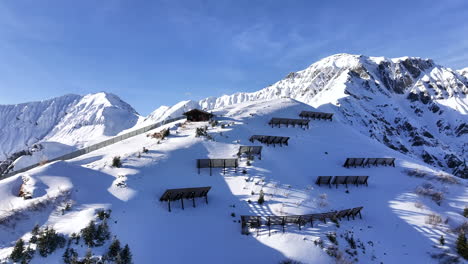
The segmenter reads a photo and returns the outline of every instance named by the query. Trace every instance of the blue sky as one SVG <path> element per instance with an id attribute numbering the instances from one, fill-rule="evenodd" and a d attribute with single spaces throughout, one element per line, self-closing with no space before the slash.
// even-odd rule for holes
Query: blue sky
<path id="1" fill-rule="evenodd" d="M 468 67 L 468 0 L 358 1 L 275 1 L 271 0 L 257 1 L 194 1 L 105 1 L 70 1 L 2 0 L 0 4 L 0 104 L 11 104 L 54 97 L 69 93 L 85 94 L 102 91 L 112 92 L 135 107 L 144 116 L 162 104 L 171 105 L 182 100 L 197 99 L 242 91 L 256 91 L 283 78 L 288 72 L 301 70 L 319 59 L 337 53 L 348 53 L 390 57 L 415 56 L 432 58 L 438 63 L 455 69 Z"/>

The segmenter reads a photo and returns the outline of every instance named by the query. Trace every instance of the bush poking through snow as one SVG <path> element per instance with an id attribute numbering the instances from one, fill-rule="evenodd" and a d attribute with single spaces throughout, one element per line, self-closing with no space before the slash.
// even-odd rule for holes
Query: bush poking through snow
<path id="1" fill-rule="evenodd" d="M 435 226 L 440 225 L 443 221 L 441 216 L 437 214 L 433 213 L 430 213 L 426 218 L 425 222 L 428 224 Z"/>
<path id="2" fill-rule="evenodd" d="M 463 258 L 468 260 L 468 246 L 467 239 L 465 235 L 465 233 L 461 232 L 463 233 L 460 233 L 457 239 L 456 244 L 457 253 Z"/>
<path id="3" fill-rule="evenodd" d="M 110 217 L 110 215 L 112 211 L 110 209 L 108 210 L 103 210 L 101 209 L 97 211 L 97 216 L 100 220 L 109 219 Z"/>
<path id="4" fill-rule="evenodd" d="M 445 239 L 443 235 L 441 235 L 439 239 L 439 241 L 440 245 L 444 246 L 445 244 Z"/>
<path id="5" fill-rule="evenodd" d="M 170 132 L 168 128 L 164 129 L 159 132 L 156 132 L 152 134 L 148 134 L 147 136 L 150 136 L 152 138 L 162 140 L 169 136 L 170 134 Z"/>
<path id="6" fill-rule="evenodd" d="M 265 202 L 264 197 L 264 193 L 262 189 L 261 189 L 259 194 L 258 203 L 259 204 L 261 205 L 262 204 Z"/>
<path id="7" fill-rule="evenodd" d="M 417 187 L 415 192 L 420 195 L 429 197 L 440 206 L 444 198 L 444 193 L 443 195 L 442 191 L 436 190 L 432 184 L 428 183 L 424 183 L 424 184 L 418 187 Z"/>
<path id="8" fill-rule="evenodd" d="M 330 242 L 336 245 L 338 245 L 338 241 L 336 235 L 336 233 L 334 232 L 330 232 L 326 234 L 327 238 L 331 241 Z"/>
<path id="9" fill-rule="evenodd" d="M 216 127 L 218 125 L 218 121 L 216 120 L 212 120 L 211 122 L 210 120 L 210 124 L 212 127 Z"/>
<path id="10" fill-rule="evenodd" d="M 113 157 L 112 163 L 112 167 L 115 167 L 120 168 L 122 165 L 120 156 L 117 156 Z"/>
<path id="11" fill-rule="evenodd" d="M 463 216 L 466 218 L 468 218 L 468 207 L 465 207 L 463 211 Z"/>
<path id="12" fill-rule="evenodd" d="M 320 207 L 324 207 L 328 206 L 328 198 L 327 194 L 323 193 L 324 194 L 320 194 L 319 197 L 317 204 Z"/>
<path id="13" fill-rule="evenodd" d="M 148 153 L 149 150 L 147 148 L 143 147 L 142 150 L 143 153 Z"/>

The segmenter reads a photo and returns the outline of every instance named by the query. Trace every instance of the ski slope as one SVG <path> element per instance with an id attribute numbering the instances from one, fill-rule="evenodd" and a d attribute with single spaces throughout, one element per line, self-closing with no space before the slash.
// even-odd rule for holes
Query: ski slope
<path id="1" fill-rule="evenodd" d="M 140 135 L 69 161 L 55 162 L 0 182 L 0 259 L 7 258 L 16 240 L 21 237 L 27 240 L 34 224 L 54 226 L 60 233 L 71 234 L 85 227 L 98 208 L 112 209 L 111 230 L 124 244 L 128 243 L 132 251 L 134 263 L 184 263 L 192 262 L 217 263 L 277 263 L 289 258 L 304 263 L 336 263 L 314 242 L 321 237 L 326 247 L 331 244 L 326 236 L 327 232 L 337 232 L 338 246 L 343 253 L 349 246 L 341 235 L 351 231 L 355 240 L 363 243 L 365 250 L 359 249 L 356 258 L 358 263 L 437 263 L 428 253 L 440 252 L 443 248 L 436 248 L 440 235 L 444 234 L 448 245 L 444 248 L 452 251 L 455 235 L 446 231 L 461 224 L 464 220 L 460 213 L 468 201 L 467 180 L 459 179 L 456 185 L 437 180 L 440 173 L 421 161 L 403 155 L 339 122 L 310 120 L 310 129 L 291 128 L 271 128 L 267 123 L 273 117 L 297 118 L 301 110 L 314 111 L 312 107 L 291 99 L 275 99 L 237 104 L 213 110 L 221 124 L 213 128 L 206 123 L 168 124 L 172 135 L 160 142 L 145 135 Z M 246 236 L 241 234 L 240 215 L 289 215 L 318 213 L 351 208 L 363 205 L 362 219 L 340 221 L 340 228 L 333 223 L 316 223 L 313 227 L 307 226 L 300 230 L 295 225 L 287 226 L 284 235 L 278 226 L 270 237 L 265 228 Z M 277 147 L 263 145 L 262 160 L 255 159 L 249 167 L 242 158 L 237 174 L 231 169 L 224 175 L 216 168 L 211 177 L 207 168 L 198 174 L 195 161 L 199 158 L 235 158 L 239 145 L 254 145 L 247 140 L 252 134 L 290 136 L 289 146 Z M 212 186 L 207 203 L 198 198 L 194 209 L 188 201 L 184 211 L 176 201 L 172 205 L 172 212 L 168 212 L 166 203 L 159 202 L 159 198 L 167 188 Z M 314 182 L 318 175 L 369 175 L 369 187 L 355 186 L 332 188 L 315 186 Z M 341 166 L 347 157 L 396 157 L 396 167 L 345 168 Z M 440 206 L 428 198 L 416 195 L 416 187 L 428 182 L 443 192 L 445 197 Z M 63 248 L 45 259 L 36 254 L 31 263 L 62 263 Z M 33 199 L 25 200 L 16 196 L 22 181 L 21 176 L 28 179 L 27 189 L 31 191 Z M 208 125 L 213 141 L 195 137 L 195 127 Z M 449 222 L 434 226 L 426 223 L 427 215 L 437 213 Z M 404 172 L 409 169 L 417 169 L 433 179 L 410 177 Z M 113 156 L 121 156 L 123 166 L 117 169 L 110 166 Z M 61 210 L 64 201 L 72 201 L 72 208 L 62 215 Z M 258 194 L 262 188 L 265 193 L 265 204 L 257 204 Z M 107 245 L 93 249 L 93 254 L 103 254 Z M 51 202 L 39 209 L 34 205 L 43 200 Z M 80 256 L 84 256 L 85 248 L 78 248 Z M 145 146 L 150 152 L 138 154 Z"/>

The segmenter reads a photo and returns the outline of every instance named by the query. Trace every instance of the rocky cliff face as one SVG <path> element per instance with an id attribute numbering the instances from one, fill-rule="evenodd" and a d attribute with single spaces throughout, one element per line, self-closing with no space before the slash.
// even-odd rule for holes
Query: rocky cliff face
<path id="1" fill-rule="evenodd" d="M 288 74 L 285 78 L 270 86 L 253 93 L 239 93 L 201 100 L 197 106 L 208 110 L 248 101 L 288 97 L 311 105 L 321 110 L 334 112 L 338 120 L 348 124 L 358 131 L 395 150 L 423 160 L 427 163 L 468 178 L 468 173 L 463 161 L 467 159 L 468 125 L 468 79 L 464 76 L 465 72 L 457 71 L 438 65 L 433 60 L 408 57 L 391 59 L 380 57 L 370 57 L 346 54 L 338 54 L 320 60 L 304 70 Z"/>

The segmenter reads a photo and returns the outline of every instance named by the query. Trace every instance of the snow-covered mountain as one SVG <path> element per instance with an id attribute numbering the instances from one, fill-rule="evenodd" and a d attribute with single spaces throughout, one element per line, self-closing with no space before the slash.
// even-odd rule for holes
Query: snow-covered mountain
<path id="1" fill-rule="evenodd" d="M 52 158 L 68 152 L 74 149 L 88 145 L 115 135 L 125 129 L 133 127 L 138 121 L 140 117 L 132 107 L 113 94 L 102 92 L 83 96 L 75 95 L 67 95 L 43 101 L 11 105 L 0 105 L 0 154 L 0 173 L 19 157 L 28 160 L 21 163 L 29 165 L 39 161 L 38 159 Z"/>
<path id="2" fill-rule="evenodd" d="M 468 79 L 466 70 L 455 71 L 437 64 L 429 59 L 406 57 L 391 59 L 380 57 L 368 57 L 360 55 L 338 54 L 320 60 L 304 70 L 290 73 L 285 78 L 270 86 L 253 93 L 241 93 L 207 98 L 197 103 L 193 101 L 182 102 L 172 107 L 160 107 L 146 119 L 157 120 L 177 114 L 188 108 L 200 107 L 208 110 L 250 101 L 289 97 L 305 103 L 324 111 L 334 112 L 337 119 L 348 124 L 361 133 L 374 139 L 397 151 L 419 158 L 432 165 L 440 167 L 468 178 L 468 171 L 462 162 L 468 158 L 468 98 Z"/>
<path id="3" fill-rule="evenodd" d="M 459 179 L 432 167 L 420 160 L 391 149 L 356 131 L 347 122 L 310 120 L 310 129 L 288 127 L 272 128 L 267 122 L 273 117 L 285 117 L 296 118 L 302 110 L 315 111 L 313 107 L 288 98 L 268 100 L 258 100 L 212 109 L 219 124 L 179 121 L 66 161 L 53 162 L 0 181 L 0 262 L 11 264 L 10 256 L 16 242 L 20 237 L 31 251 L 35 251 L 30 264 L 64 264 L 63 256 L 72 251 L 81 262 L 89 250 L 88 257 L 97 259 L 108 254 L 113 237 L 120 240 L 121 246 L 128 244 L 133 256 L 133 263 L 143 264 L 162 263 L 291 263 L 318 264 L 347 263 L 465 263 L 456 253 L 455 242 L 459 233 L 468 231 L 468 226 L 463 212 L 468 200 L 467 179 Z M 269 216 L 285 216 L 315 214 L 358 207 L 363 206 L 362 217 L 337 219 L 324 222 L 316 219 L 299 227 L 294 223 L 286 224 L 284 233 L 281 225 L 251 227 L 249 236 L 241 234 L 240 215 Z M 240 145 L 263 145 L 261 159 L 241 157 L 238 170 L 228 169 L 223 173 L 221 168 L 203 169 L 198 173 L 195 160 L 201 158 L 236 158 Z M 194 207 L 191 199 L 171 202 L 172 211 L 168 212 L 168 203 L 158 200 L 167 189 L 196 187 L 211 186 L 207 200 L 196 197 Z M 314 183 L 318 175 L 369 175 L 368 186 L 319 186 Z M 396 166 L 344 168 L 343 163 L 347 157 L 396 157 Z M 249 142 L 249 137 L 254 134 L 290 136 L 289 146 L 275 147 Z M 111 235 L 89 244 L 89 236 L 101 230 L 106 217 L 101 211 L 112 210 L 105 223 Z M 169 136 L 162 141 L 145 135 L 159 131 L 164 128 L 170 129 Z M 46 239 L 45 227 L 54 228 L 60 238 Z M 111 166 L 114 156 L 120 156 L 121 166 Z M 206 127 L 207 136 L 197 136 L 196 132 Z M 37 235 L 32 231 L 37 223 L 41 231 Z M 260 192 L 264 192 L 264 203 L 259 203 Z M 40 253 L 43 248 L 50 245 L 50 250 Z M 107 260 L 102 263 L 117 263 Z"/>

